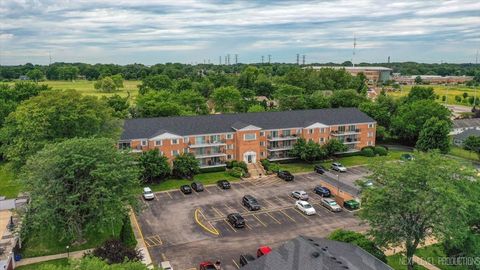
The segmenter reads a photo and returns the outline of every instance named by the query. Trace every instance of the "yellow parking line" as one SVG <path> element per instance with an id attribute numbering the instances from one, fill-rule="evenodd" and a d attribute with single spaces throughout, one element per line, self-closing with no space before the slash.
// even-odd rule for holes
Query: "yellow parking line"
<path id="1" fill-rule="evenodd" d="M 273 204 L 267 200 L 265 198 L 264 200 L 270 207 L 274 207 L 274 204 Z"/>
<path id="2" fill-rule="evenodd" d="M 253 229 L 246 223 L 245 222 L 246 227 L 251 230 Z"/>
<path id="3" fill-rule="evenodd" d="M 272 216 L 271 214 L 267 212 L 266 214 L 269 216 L 279 224 L 281 224 L 281 222 L 274 217 L 273 218 L 273 214 Z"/>
<path id="4" fill-rule="evenodd" d="M 240 266 L 236 263 L 234 259 L 232 259 L 232 261 L 237 268 L 238 269 L 240 269 Z"/>
<path id="5" fill-rule="evenodd" d="M 214 207 L 212 205 L 212 209 L 221 217 L 225 216 L 218 210 Z"/>
<path id="6" fill-rule="evenodd" d="M 239 206 L 240 204 L 242 208 L 248 211 L 250 211 L 248 208 L 243 205 L 243 203 L 239 203 Z"/>
<path id="7" fill-rule="evenodd" d="M 227 208 L 231 211 L 233 212 L 237 212 L 237 211 L 226 204 L 224 204 L 226 207 Z"/>
<path id="8" fill-rule="evenodd" d="M 296 223 L 296 220 L 294 219 L 289 215 L 282 210 L 279 211 L 291 220 Z"/>
<path id="9" fill-rule="evenodd" d="M 225 219 L 224 218 L 225 223 L 227 223 L 230 228 L 235 232 L 237 232 L 235 228 Z"/>
<path id="10" fill-rule="evenodd" d="M 210 192 L 206 186 L 205 188 L 203 189 L 209 193 L 211 193 L 211 190 Z"/>
<path id="11" fill-rule="evenodd" d="M 308 220 L 308 219 L 303 212 L 302 212 L 296 208 L 293 209 L 299 214 L 299 215 Z"/>
<path id="12" fill-rule="evenodd" d="M 163 253 L 161 253 L 161 256 L 163 261 L 167 261 L 167 258 L 165 254 Z"/>
<path id="13" fill-rule="evenodd" d="M 262 222 L 255 214 L 252 215 L 265 227 L 267 227 L 267 225 Z"/>
<path id="14" fill-rule="evenodd" d="M 166 193 L 167 193 L 171 200 L 172 199 L 173 199 L 172 195 L 167 191 Z"/>

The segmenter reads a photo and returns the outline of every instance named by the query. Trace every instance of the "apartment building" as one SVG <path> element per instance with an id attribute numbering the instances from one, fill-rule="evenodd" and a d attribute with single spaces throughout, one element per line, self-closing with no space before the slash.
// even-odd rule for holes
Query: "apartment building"
<path id="1" fill-rule="evenodd" d="M 235 160 L 255 163 L 262 159 L 267 159 L 274 161 L 296 158 L 288 154 L 298 139 L 302 138 L 323 144 L 334 137 L 348 146 L 349 151 L 356 151 L 366 146 L 371 146 L 375 145 L 376 122 L 364 113 L 355 108 L 339 108 L 337 109 L 324 109 L 271 112 L 225 114 L 129 119 L 125 120 L 123 133 L 119 142 L 119 148 L 129 148 L 134 152 L 140 152 L 156 148 L 164 155 L 171 160 L 181 153 L 189 152 L 194 154 L 198 160 L 201 168 L 219 167 L 224 166 L 226 161 Z"/>
<path id="2" fill-rule="evenodd" d="M 391 74 L 393 70 L 389 68 L 384 67 L 368 66 L 357 66 L 353 67 L 343 66 L 313 66 L 306 68 L 311 68 L 317 70 L 325 68 L 340 69 L 345 69 L 345 71 L 349 73 L 353 76 L 357 76 L 359 73 L 363 73 L 368 80 L 368 84 L 372 85 L 376 85 L 379 83 L 384 83 L 391 80 Z"/>

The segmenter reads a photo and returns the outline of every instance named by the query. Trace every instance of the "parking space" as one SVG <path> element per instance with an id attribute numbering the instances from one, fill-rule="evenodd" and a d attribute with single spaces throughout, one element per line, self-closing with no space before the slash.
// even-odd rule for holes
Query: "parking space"
<path id="1" fill-rule="evenodd" d="M 146 202 L 144 209 L 137 217 L 147 246 L 154 262 L 157 264 L 164 260 L 169 260 L 175 269 L 195 269 L 200 261 L 222 261 L 224 269 L 238 269 L 238 258 L 240 254 L 249 253 L 254 254 L 259 245 L 267 245 L 275 247 L 283 242 L 302 234 L 307 235 L 326 236 L 332 231 L 338 228 L 346 228 L 356 230 L 365 230 L 353 213 L 346 211 L 338 213 L 332 213 L 320 204 L 321 197 L 312 192 L 313 188 L 330 176 L 313 173 L 295 175 L 295 181 L 287 182 L 273 176 L 268 176 L 251 181 L 244 181 L 233 183 L 231 190 L 223 190 L 215 186 L 207 186 L 203 192 L 185 195 L 179 191 L 157 192 L 155 200 Z M 295 190 L 305 190 L 310 197 L 309 201 L 316 210 L 316 215 L 307 216 L 294 207 L 295 199 L 289 195 Z M 241 198 L 247 194 L 253 195 L 261 205 L 261 209 L 257 211 L 249 211 L 242 203 Z M 196 209 L 200 211 L 205 223 L 210 224 L 218 231 L 220 235 L 214 235 L 201 228 L 194 219 L 194 213 Z M 239 213 L 245 218 L 245 228 L 235 228 L 226 220 L 229 213 Z M 361 168 L 344 173 L 362 175 L 367 172 Z"/>

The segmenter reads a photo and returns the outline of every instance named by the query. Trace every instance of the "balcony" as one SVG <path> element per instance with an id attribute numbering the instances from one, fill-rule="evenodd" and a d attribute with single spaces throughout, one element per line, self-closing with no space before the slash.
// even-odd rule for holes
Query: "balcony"
<path id="1" fill-rule="evenodd" d="M 360 134 L 361 129 L 357 129 L 353 130 L 345 131 L 341 131 L 335 130 L 330 132 L 332 133 L 329 133 L 333 136 L 342 136 L 351 135 Z"/>
<path id="2" fill-rule="evenodd" d="M 345 138 L 345 139 L 341 141 L 344 144 L 355 144 L 360 142 L 361 141 L 357 138 Z"/>
<path id="3" fill-rule="evenodd" d="M 201 148 L 205 147 L 220 146 L 226 145 L 226 140 L 224 139 L 216 141 L 214 141 L 206 140 L 200 143 L 196 143 L 194 144 L 190 143 L 188 144 L 189 148 Z"/>
<path id="4" fill-rule="evenodd" d="M 203 158 L 218 157 L 225 157 L 226 155 L 225 153 L 221 152 L 208 152 L 199 154 L 192 152 L 195 156 L 195 158 L 199 159 Z"/>
<path id="5" fill-rule="evenodd" d="M 273 152 L 276 151 L 282 151 L 289 150 L 293 149 L 293 145 L 289 146 L 281 146 L 277 147 L 267 148 L 267 151 Z"/>
<path id="6" fill-rule="evenodd" d="M 226 165 L 226 163 L 224 162 L 218 162 L 218 163 L 202 164 L 199 165 L 200 170 L 201 169 L 208 168 L 221 167 L 225 167 Z"/>
<path id="7" fill-rule="evenodd" d="M 293 134 L 286 136 L 287 135 L 282 135 L 275 137 L 270 136 L 272 135 L 267 136 L 267 140 L 270 141 L 281 141 L 292 140 L 296 140 L 300 137 L 299 136 L 298 134 Z"/>

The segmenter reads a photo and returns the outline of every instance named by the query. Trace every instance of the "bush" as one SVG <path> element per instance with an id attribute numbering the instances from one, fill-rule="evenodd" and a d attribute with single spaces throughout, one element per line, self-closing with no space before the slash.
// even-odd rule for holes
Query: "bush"
<path id="1" fill-rule="evenodd" d="M 280 169 L 280 165 L 277 163 L 271 163 L 269 167 L 269 170 L 274 172 L 278 172 Z"/>
<path id="2" fill-rule="evenodd" d="M 388 150 L 385 148 L 381 146 L 378 146 L 374 148 L 375 155 L 376 154 L 380 156 L 386 156 L 388 154 Z"/>
<path id="3" fill-rule="evenodd" d="M 374 150 L 371 148 L 363 148 L 365 149 L 361 150 L 361 154 L 366 157 L 374 157 L 376 155 Z"/>
<path id="4" fill-rule="evenodd" d="M 227 168 L 231 169 L 237 167 L 243 169 L 244 172 L 246 172 L 248 171 L 247 164 L 243 161 L 239 161 L 234 160 L 227 162 Z"/>
<path id="5" fill-rule="evenodd" d="M 271 163 L 270 161 L 266 159 L 263 159 L 260 161 L 265 171 L 269 171 L 269 166 L 270 168 Z"/>
<path id="6" fill-rule="evenodd" d="M 133 248 L 135 247 L 137 243 L 131 224 L 128 214 L 124 219 L 120 234 L 120 241 L 128 247 Z"/>
<path id="7" fill-rule="evenodd" d="M 115 264 L 124 262 L 127 258 L 130 261 L 141 261 L 142 257 L 139 251 L 134 248 L 129 247 L 117 239 L 111 239 L 106 241 L 99 247 L 95 248 L 91 254 L 96 257 L 100 258 L 104 260 L 109 264 Z"/>
<path id="8" fill-rule="evenodd" d="M 234 168 L 230 169 L 228 173 L 232 176 L 237 178 L 241 178 L 244 174 L 244 170 L 242 168 L 238 167 L 232 167 Z"/>

